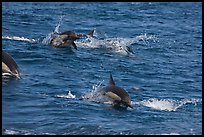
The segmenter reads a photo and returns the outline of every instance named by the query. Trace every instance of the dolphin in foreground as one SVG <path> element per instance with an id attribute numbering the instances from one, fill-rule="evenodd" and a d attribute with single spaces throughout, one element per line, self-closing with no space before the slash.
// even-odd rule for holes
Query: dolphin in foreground
<path id="1" fill-rule="evenodd" d="M 55 47 L 72 47 L 77 50 L 77 47 L 75 43 L 73 42 L 76 40 L 86 36 L 93 36 L 93 34 L 94 30 L 89 33 L 87 34 L 76 34 L 75 32 L 71 31 L 67 31 L 60 33 L 54 33 L 57 34 L 50 42 L 50 46 L 51 45 Z"/>
<path id="2" fill-rule="evenodd" d="M 125 108 L 129 107 L 133 109 L 133 106 L 132 106 L 130 97 L 126 91 L 122 88 L 117 86 L 116 85 L 112 77 L 112 75 L 110 72 L 110 76 L 109 85 L 101 89 L 100 91 L 102 91 L 105 96 L 113 100 L 113 105 L 116 106 L 122 106 L 120 105 L 127 107 Z"/>
<path id="3" fill-rule="evenodd" d="M 20 73 L 19 68 L 17 64 L 14 60 L 9 54 L 2 50 L 2 76 L 5 75 L 13 76 L 19 78 L 20 78 Z"/>

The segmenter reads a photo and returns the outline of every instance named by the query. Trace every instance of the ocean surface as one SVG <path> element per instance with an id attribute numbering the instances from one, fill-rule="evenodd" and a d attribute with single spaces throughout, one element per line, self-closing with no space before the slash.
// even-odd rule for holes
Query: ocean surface
<path id="1" fill-rule="evenodd" d="M 2 2 L 2 49 L 10 54 L 16 60 L 21 72 L 21 79 L 9 78 L 2 78 L 2 134 L 45 135 L 119 135 L 123 134 L 128 135 L 170 135 L 174 134 L 183 135 L 202 135 L 202 2 L 176 2 L 178 3 L 158 2 L 71 2 L 50 2 Z M 125 89 L 131 98 L 131 102 L 134 108 L 120 109 L 114 108 L 110 103 L 98 101 L 97 92 L 99 88 L 107 85 L 109 81 L 109 76 L 111 72 L 116 84 Z M 61 32 L 70 30 L 80 34 L 87 34 L 94 29 L 94 36 L 76 40 L 77 50 L 70 48 L 55 48 L 48 45 L 52 32 Z"/>

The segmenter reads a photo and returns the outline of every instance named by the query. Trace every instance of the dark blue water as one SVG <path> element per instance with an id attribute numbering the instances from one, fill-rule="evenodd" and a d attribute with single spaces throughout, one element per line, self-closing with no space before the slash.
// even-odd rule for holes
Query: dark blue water
<path id="1" fill-rule="evenodd" d="M 84 134 L 88 135 L 93 134 L 134 134 L 138 135 L 157 134 L 202 134 L 202 58 L 202 3 L 136 3 L 132 2 L 100 3 L 80 3 L 76 2 L 70 3 L 54 3 L 44 2 L 14 3 L 2 2 L 2 39 L 3 49 L 11 55 L 19 65 L 21 72 L 21 79 L 17 80 L 15 79 L 3 80 L 2 87 L 2 134 Z M 134 109 L 121 110 L 113 108 L 109 103 L 97 103 L 97 98 L 94 98 L 98 87 L 107 85 L 110 71 L 117 85 L 124 88 L 130 96 Z M 78 50 L 67 48 L 54 48 L 46 44 L 49 35 L 55 30 L 60 31 L 71 30 L 77 33 L 87 33 L 94 29 L 94 38 L 79 40 L 76 43 Z M 126 45 L 131 48 L 131 53 L 125 50 Z M 79 98 L 89 96 L 90 99 L 79 100 Z"/>

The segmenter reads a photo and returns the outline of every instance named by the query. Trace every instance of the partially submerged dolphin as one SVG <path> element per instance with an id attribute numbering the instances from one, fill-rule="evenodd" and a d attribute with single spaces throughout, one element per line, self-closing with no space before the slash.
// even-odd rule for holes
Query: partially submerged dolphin
<path id="1" fill-rule="evenodd" d="M 71 46 L 75 48 L 76 50 L 77 48 L 77 47 L 75 43 L 74 42 L 75 40 L 80 38 L 81 37 L 77 36 L 77 34 L 72 31 L 64 31 L 66 32 L 58 33 L 57 34 L 50 42 L 50 46 L 51 45 L 55 47 L 71 47 Z"/>
<path id="2" fill-rule="evenodd" d="M 53 33 L 58 35 L 56 35 L 51 39 L 50 44 L 51 45 L 55 47 L 72 47 L 76 49 L 77 51 L 77 47 L 75 43 L 73 42 L 76 40 L 88 35 L 91 36 L 93 35 L 94 30 L 89 33 L 85 35 L 86 34 L 78 34 L 78 36 L 75 32 L 71 31 L 67 31 L 60 33 Z"/>
<path id="3" fill-rule="evenodd" d="M 14 60 L 9 54 L 2 50 L 2 75 L 6 75 L 13 76 L 19 78 L 20 78 L 20 73 L 19 68 L 17 64 Z"/>
<path id="4" fill-rule="evenodd" d="M 116 106 L 123 106 L 127 108 L 128 107 L 133 108 L 133 106 L 132 106 L 130 97 L 126 91 L 122 88 L 117 86 L 116 85 L 112 77 L 112 75 L 110 72 L 110 76 L 109 85 L 105 87 L 100 90 L 102 93 L 104 95 L 109 98 L 113 100 L 113 105 Z"/>

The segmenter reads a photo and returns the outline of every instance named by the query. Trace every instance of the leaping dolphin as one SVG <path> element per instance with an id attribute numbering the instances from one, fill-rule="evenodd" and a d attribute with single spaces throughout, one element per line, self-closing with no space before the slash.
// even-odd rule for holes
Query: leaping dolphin
<path id="1" fill-rule="evenodd" d="M 58 33 L 57 34 L 50 42 L 50 46 L 51 45 L 55 47 L 71 47 L 71 46 L 75 48 L 76 50 L 77 48 L 77 47 L 75 43 L 74 42 L 75 40 L 80 38 L 81 37 L 77 36 L 77 34 L 72 31 L 64 31 L 66 32 Z"/>
<path id="2" fill-rule="evenodd" d="M 110 72 L 110 76 L 109 85 L 101 89 L 100 91 L 102 91 L 103 95 L 104 95 L 113 100 L 113 105 L 116 106 L 122 106 L 120 105 L 127 107 L 133 108 L 133 106 L 132 106 L 130 97 L 126 91 L 122 88 L 117 86 L 116 85 L 112 77 L 112 75 Z"/>
<path id="3" fill-rule="evenodd" d="M 17 64 L 14 60 L 9 54 L 2 50 L 2 75 L 6 74 L 12 76 L 16 76 L 14 77 L 20 78 L 20 73 L 19 68 Z"/>
<path id="4" fill-rule="evenodd" d="M 60 33 L 56 33 L 56 32 L 53 34 L 58 34 L 50 41 L 50 45 L 54 46 L 55 47 L 71 47 L 71 46 L 75 48 L 77 51 L 77 47 L 75 43 L 73 42 L 76 40 L 86 36 L 93 36 L 93 34 L 94 30 L 93 29 L 90 33 L 86 34 L 76 34 L 75 32 L 71 31 L 67 31 Z"/>

